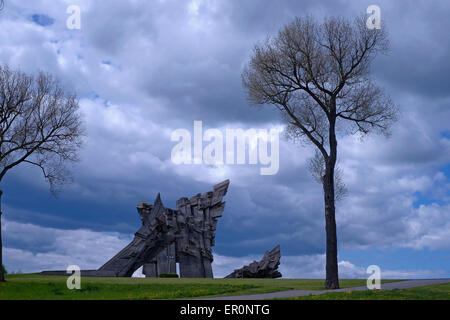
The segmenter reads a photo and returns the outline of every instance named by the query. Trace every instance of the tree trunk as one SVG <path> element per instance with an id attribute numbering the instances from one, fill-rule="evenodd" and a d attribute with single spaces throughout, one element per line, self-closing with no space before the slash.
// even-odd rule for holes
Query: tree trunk
<path id="1" fill-rule="evenodd" d="M 325 211 L 326 231 L 326 274 L 325 289 L 339 289 L 338 270 L 337 247 L 337 238 L 335 216 L 334 193 L 334 168 L 326 168 L 327 173 L 324 178 L 323 188 L 324 188 Z"/>
<path id="2" fill-rule="evenodd" d="M 329 141 L 330 153 L 325 162 L 325 174 L 323 184 L 325 208 L 326 234 L 326 273 L 325 288 L 330 289 L 339 289 L 338 268 L 337 245 L 337 236 L 335 214 L 335 183 L 334 179 L 335 175 L 335 168 L 337 157 L 337 142 L 335 133 L 336 115 L 335 101 L 333 98 L 331 111 L 332 115 L 329 119 Z"/>
<path id="3" fill-rule="evenodd" d="M 5 274 L 4 276 L 2 265 L 3 267 L 2 250 L 2 238 L 1 225 L 2 227 L 1 220 L 2 213 L 1 208 L 1 200 L 2 192 L 0 189 L 0 282 L 5 282 Z"/>

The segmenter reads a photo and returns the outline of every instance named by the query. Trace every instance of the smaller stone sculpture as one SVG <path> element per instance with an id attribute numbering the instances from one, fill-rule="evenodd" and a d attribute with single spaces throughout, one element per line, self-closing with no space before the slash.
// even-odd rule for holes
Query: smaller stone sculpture
<path id="1" fill-rule="evenodd" d="M 237 269 L 233 272 L 224 278 L 278 278 L 282 276 L 282 275 L 277 269 L 280 263 L 280 259 L 281 255 L 280 251 L 280 247 L 278 244 L 274 249 L 270 251 L 266 251 L 264 256 L 260 262 L 253 261 L 251 264 L 240 269 Z"/>

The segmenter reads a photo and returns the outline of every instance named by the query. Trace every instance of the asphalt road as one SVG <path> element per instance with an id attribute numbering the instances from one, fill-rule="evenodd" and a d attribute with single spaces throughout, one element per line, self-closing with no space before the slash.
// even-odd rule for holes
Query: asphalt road
<path id="1" fill-rule="evenodd" d="M 324 290 L 320 291 L 314 290 L 292 290 L 268 293 L 260 294 L 247 295 L 233 296 L 228 296 L 209 298 L 199 298 L 195 300 L 259 300 L 279 298 L 286 298 L 300 296 L 306 296 L 312 294 L 322 294 L 330 292 L 343 292 L 351 290 L 352 291 L 361 291 L 368 290 L 366 286 L 359 287 L 345 288 L 334 290 Z M 410 288 L 430 285 L 450 282 L 450 279 L 421 279 L 419 280 L 410 280 L 395 282 L 381 284 L 381 289 L 384 290 L 405 289 Z"/>

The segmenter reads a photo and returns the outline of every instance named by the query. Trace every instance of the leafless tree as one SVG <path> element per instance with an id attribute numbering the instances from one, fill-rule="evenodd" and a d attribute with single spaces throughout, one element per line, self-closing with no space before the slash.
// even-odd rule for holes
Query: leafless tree
<path id="1" fill-rule="evenodd" d="M 66 165 L 78 160 L 77 153 L 81 146 L 83 133 L 78 101 L 75 95 L 65 92 L 58 81 L 48 74 L 41 72 L 35 76 L 26 74 L 17 70 L 12 70 L 7 66 L 0 66 L 0 183 L 10 170 L 22 163 L 27 163 L 40 169 L 44 177 L 49 183 L 52 193 L 56 192 L 56 187 L 71 180 Z M 0 232 L 0 266 L 2 262 L 2 254 L 1 231 Z M 4 281 L 4 275 L 0 271 L 0 281 Z"/>
<path id="2" fill-rule="evenodd" d="M 264 43 L 256 45 L 249 62 L 242 74 L 243 82 L 251 101 L 258 104 L 269 104 L 279 109 L 286 123 L 289 134 L 315 146 L 318 154 L 311 163 L 312 171 L 323 185 L 326 228 L 326 276 L 325 287 L 332 289 L 339 288 L 335 212 L 336 188 L 337 133 L 359 133 L 363 135 L 376 131 L 386 134 L 397 117 L 397 109 L 388 96 L 371 80 L 369 67 L 376 54 L 385 52 L 389 49 L 386 28 L 369 30 L 363 16 L 357 17 L 354 21 L 339 17 L 332 17 L 319 22 L 310 16 L 297 18 L 280 30 L 276 36 L 268 38 Z"/>

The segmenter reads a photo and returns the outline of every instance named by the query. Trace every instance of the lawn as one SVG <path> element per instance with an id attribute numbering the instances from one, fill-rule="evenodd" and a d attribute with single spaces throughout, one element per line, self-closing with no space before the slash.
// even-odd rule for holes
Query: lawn
<path id="1" fill-rule="evenodd" d="M 94 277 L 81 277 L 81 290 L 68 290 L 66 284 L 67 277 L 35 274 L 13 274 L 6 277 L 7 283 L 0 283 L 0 300 L 19 300 L 42 299 L 46 300 L 63 299 L 121 299 L 139 300 L 146 299 L 179 299 L 197 297 L 251 294 L 271 292 L 295 289 L 302 290 L 323 290 L 324 280 L 318 279 L 191 279 L 185 278 L 181 279 L 175 278 L 116 278 Z M 367 280 L 349 279 L 340 280 L 341 287 L 352 287 L 365 285 Z"/>
<path id="2" fill-rule="evenodd" d="M 382 290 L 360 291 L 353 291 L 330 293 L 297 297 L 288 299 L 289 300 L 450 300 L 450 283 L 443 283 L 434 285 L 397 290 Z"/>

